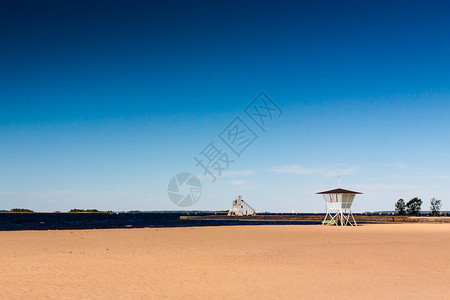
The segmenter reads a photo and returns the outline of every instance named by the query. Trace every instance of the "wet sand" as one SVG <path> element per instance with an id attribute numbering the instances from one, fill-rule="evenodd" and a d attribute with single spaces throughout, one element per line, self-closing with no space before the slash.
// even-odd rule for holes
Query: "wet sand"
<path id="1" fill-rule="evenodd" d="M 0 299 L 157 299 L 329 299 L 450 299 L 450 224 L 372 224 L 358 227 L 284 226 L 251 226 L 90 230 L 0 232 Z"/>

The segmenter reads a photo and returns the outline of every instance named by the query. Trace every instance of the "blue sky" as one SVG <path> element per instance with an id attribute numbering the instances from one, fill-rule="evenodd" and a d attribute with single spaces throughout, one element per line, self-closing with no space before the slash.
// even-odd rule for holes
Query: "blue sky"
<path id="1" fill-rule="evenodd" d="M 235 194 L 240 194 L 259 211 L 323 212 L 324 204 L 316 192 L 336 187 L 340 175 L 342 187 L 364 192 L 354 203 L 354 211 L 391 210 L 396 199 L 421 197 L 426 210 L 432 196 L 443 200 L 443 209 L 450 209 L 449 143 L 450 81 L 450 4 L 443 1 L 251 1 L 244 2 L 156 1 L 129 3 L 125 1 L 44 1 L 38 4 L 33 1 L 2 1 L 0 7 L 0 209 L 24 207 L 40 211 L 67 210 L 74 207 L 120 210 L 179 210 L 167 197 L 167 183 L 179 172 L 192 172 L 200 177 L 203 188 L 202 198 L 188 209 L 228 209 Z M 197 168 L 193 159 L 212 140 L 236 161 L 214 183 Z M 242 118 L 260 137 L 237 158 L 217 137 L 236 116 Z M 265 91 L 284 113 L 269 123 L 266 132 L 260 130 L 242 111 L 261 91 Z"/>

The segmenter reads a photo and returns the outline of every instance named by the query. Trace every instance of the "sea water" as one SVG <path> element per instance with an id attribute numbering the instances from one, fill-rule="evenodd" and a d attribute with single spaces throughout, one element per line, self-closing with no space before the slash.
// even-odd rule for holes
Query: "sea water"
<path id="1" fill-rule="evenodd" d="M 185 213 L 159 212 L 157 213 L 0 213 L 0 230 L 4 231 L 9 230 L 52 230 L 75 229 L 95 229 L 118 228 L 134 228 L 157 227 L 179 227 L 202 226 L 219 226 L 242 225 L 285 225 L 300 224 L 305 225 L 315 224 L 315 222 L 293 221 L 272 221 L 228 220 L 180 220 L 180 216 L 188 214 Z M 212 213 L 196 213 L 191 215 L 209 215 Z"/>

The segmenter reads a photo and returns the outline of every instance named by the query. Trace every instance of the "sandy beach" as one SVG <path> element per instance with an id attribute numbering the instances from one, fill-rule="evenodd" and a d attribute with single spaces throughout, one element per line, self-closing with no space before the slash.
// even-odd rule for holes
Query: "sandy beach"
<path id="1" fill-rule="evenodd" d="M 450 299 L 450 224 L 389 224 L 352 227 L 290 226 L 252 226 L 89 230 L 0 232 L 1 271 L 0 276 L 0 299 L 201 299 L 420 299 Z"/>

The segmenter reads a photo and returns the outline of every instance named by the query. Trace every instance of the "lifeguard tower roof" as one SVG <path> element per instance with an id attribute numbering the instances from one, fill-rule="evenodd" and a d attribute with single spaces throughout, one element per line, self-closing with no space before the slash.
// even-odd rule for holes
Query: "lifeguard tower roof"
<path id="1" fill-rule="evenodd" d="M 338 189 L 328 190 L 330 191 L 319 192 L 315 194 L 361 194 L 363 193 L 348 190 L 339 188 Z"/>

